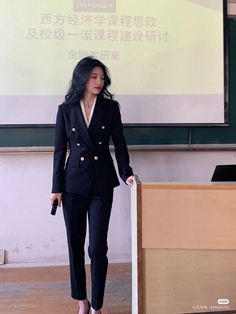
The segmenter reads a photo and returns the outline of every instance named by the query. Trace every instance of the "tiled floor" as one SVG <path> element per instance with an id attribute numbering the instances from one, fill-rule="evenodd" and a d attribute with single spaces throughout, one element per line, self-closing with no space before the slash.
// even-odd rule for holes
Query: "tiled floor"
<path id="1" fill-rule="evenodd" d="M 5 314 L 76 314 L 78 309 L 77 302 L 70 298 L 70 293 L 69 272 L 67 266 L 58 266 L 56 267 L 43 267 L 21 268 L 0 268 L 0 313 Z M 108 272 L 103 313 L 104 314 L 131 314 L 131 264 L 110 264 Z M 90 281 L 88 275 L 88 295 L 90 290 Z M 89 275 L 89 268 L 87 272 Z"/>

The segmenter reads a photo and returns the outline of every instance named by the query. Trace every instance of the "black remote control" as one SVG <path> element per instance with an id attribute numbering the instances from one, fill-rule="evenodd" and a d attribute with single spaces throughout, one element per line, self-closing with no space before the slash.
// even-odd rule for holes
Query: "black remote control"
<path id="1" fill-rule="evenodd" d="M 58 204 L 58 199 L 55 199 L 53 203 L 51 211 L 51 215 L 55 215 L 56 213 L 57 208 Z"/>

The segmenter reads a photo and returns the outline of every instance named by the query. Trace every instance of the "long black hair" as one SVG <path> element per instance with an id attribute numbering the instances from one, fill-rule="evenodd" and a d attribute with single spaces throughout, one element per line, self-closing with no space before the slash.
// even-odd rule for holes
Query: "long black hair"
<path id="1" fill-rule="evenodd" d="M 69 89 L 65 97 L 65 103 L 77 103 L 83 96 L 85 91 L 86 85 L 90 77 L 92 71 L 95 67 L 99 67 L 103 70 L 104 76 L 104 85 L 98 96 L 99 97 L 104 97 L 112 100 L 113 99 L 113 95 L 107 90 L 108 87 L 111 83 L 111 81 L 107 67 L 100 61 L 91 56 L 83 58 L 79 61 L 75 68 L 73 72 L 72 78 Z"/>

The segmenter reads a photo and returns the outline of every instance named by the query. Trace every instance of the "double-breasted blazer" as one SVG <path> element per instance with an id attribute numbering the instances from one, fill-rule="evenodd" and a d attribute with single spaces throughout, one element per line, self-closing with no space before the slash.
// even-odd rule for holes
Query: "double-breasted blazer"
<path id="1" fill-rule="evenodd" d="M 119 105 L 116 101 L 103 98 L 98 96 L 96 102 L 92 118 L 88 127 L 87 127 L 81 110 L 80 103 L 61 104 L 58 108 L 55 130 L 53 173 L 53 184 L 52 193 L 69 192 L 84 195 L 89 195 L 91 191 L 98 193 L 105 191 L 119 185 L 119 182 L 110 152 L 109 147 L 110 137 L 114 145 L 119 174 L 124 182 L 133 172 L 129 164 L 129 156 L 123 132 Z M 67 150 L 69 148 L 69 155 L 66 160 Z"/>

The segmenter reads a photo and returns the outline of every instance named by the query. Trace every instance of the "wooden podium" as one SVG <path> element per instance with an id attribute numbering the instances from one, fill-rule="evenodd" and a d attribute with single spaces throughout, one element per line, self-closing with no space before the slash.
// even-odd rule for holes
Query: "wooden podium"
<path id="1" fill-rule="evenodd" d="M 131 191 L 132 223 L 132 314 L 169 314 L 192 313 L 209 313 L 213 312 L 230 313 L 236 308 L 236 184 L 228 183 L 191 184 L 177 183 L 140 183 L 137 179 Z"/>

